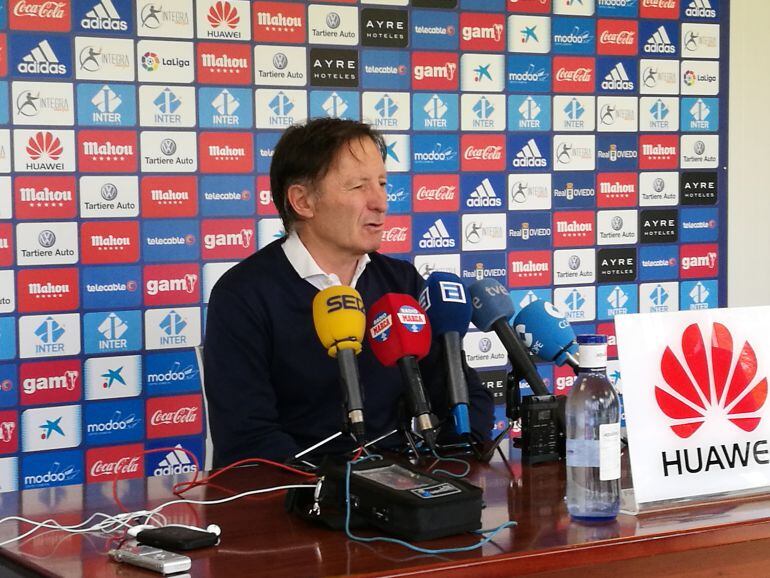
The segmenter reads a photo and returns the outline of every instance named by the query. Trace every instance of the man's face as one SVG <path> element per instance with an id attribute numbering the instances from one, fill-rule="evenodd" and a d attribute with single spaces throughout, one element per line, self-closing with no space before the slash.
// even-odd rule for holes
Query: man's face
<path id="1" fill-rule="evenodd" d="M 313 217 L 305 221 L 303 230 L 310 235 L 313 248 L 328 254 L 335 253 L 357 258 L 364 254 L 375 251 L 380 247 L 387 207 L 386 182 L 386 172 L 380 150 L 370 138 L 364 138 L 352 141 L 340 149 L 334 162 L 323 179 L 317 182 L 310 197 L 313 208 Z"/>

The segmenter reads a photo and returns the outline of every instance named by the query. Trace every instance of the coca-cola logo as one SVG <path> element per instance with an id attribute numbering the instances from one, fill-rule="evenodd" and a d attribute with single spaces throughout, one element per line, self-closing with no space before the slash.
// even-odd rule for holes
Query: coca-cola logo
<path id="1" fill-rule="evenodd" d="M 560 81 L 575 82 L 590 82 L 591 80 L 592 69 L 586 67 L 582 67 L 572 70 L 561 67 L 557 72 L 556 79 Z"/>
<path id="2" fill-rule="evenodd" d="M 153 426 L 161 425 L 184 424 L 196 423 L 198 407 L 188 406 L 190 407 L 181 407 L 174 411 L 169 411 L 157 410 L 152 416 L 150 422 Z"/>
<path id="3" fill-rule="evenodd" d="M 467 160 L 500 160 L 502 157 L 502 146 L 492 145 L 488 145 L 488 146 L 481 148 L 470 146 L 464 151 L 464 158 Z"/>
<path id="4" fill-rule="evenodd" d="M 426 200 L 430 201 L 449 200 L 454 200 L 456 191 L 456 187 L 444 185 L 437 188 L 431 189 L 421 186 L 417 193 L 416 198 L 421 201 Z"/>
<path id="5" fill-rule="evenodd" d="M 600 37 L 600 42 L 604 44 L 610 44 L 631 45 L 635 43 L 635 32 L 626 30 L 620 32 L 614 33 L 606 31 L 603 32 Z"/>
<path id="6" fill-rule="evenodd" d="M 139 466 L 139 457 L 135 456 L 133 457 L 123 457 L 115 461 L 110 461 L 98 460 L 91 466 L 90 475 L 93 477 L 116 476 L 125 475 L 138 472 Z"/>
<path id="7" fill-rule="evenodd" d="M 43 18 L 62 19 L 65 15 L 65 9 L 67 5 L 65 2 L 49 1 L 45 1 L 39 2 L 22 0 L 14 6 L 13 13 L 16 16 L 27 16 Z"/>
<path id="8" fill-rule="evenodd" d="M 405 242 L 407 239 L 407 227 L 393 227 L 383 232 L 382 240 L 386 242 Z"/>

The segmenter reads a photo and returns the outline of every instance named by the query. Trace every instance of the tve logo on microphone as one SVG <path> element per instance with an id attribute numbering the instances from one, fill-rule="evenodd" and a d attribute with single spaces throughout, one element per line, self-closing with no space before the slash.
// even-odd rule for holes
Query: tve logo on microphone
<path id="1" fill-rule="evenodd" d="M 150 398 L 146 399 L 147 437 L 151 439 L 199 434 L 202 430 L 202 399 L 201 394 L 193 395 Z"/>

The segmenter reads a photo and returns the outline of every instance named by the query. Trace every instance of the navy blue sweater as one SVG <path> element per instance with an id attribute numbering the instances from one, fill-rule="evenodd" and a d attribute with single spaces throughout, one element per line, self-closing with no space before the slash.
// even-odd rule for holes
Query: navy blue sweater
<path id="1" fill-rule="evenodd" d="M 319 341 L 313 324 L 312 301 L 318 290 L 298 275 L 283 252 L 282 239 L 272 243 L 226 272 L 212 290 L 208 309 L 204 353 L 206 394 L 209 406 L 209 418 L 214 447 L 214 467 L 220 467 L 248 456 L 284 460 L 341 429 L 344 414 L 337 361 L 329 356 Z M 372 439 L 397 427 L 398 401 L 404 389 L 398 368 L 381 366 L 366 344 L 358 360 L 364 399 L 364 409 L 367 438 Z M 424 281 L 412 265 L 374 252 L 356 286 L 367 308 L 388 292 L 405 293 L 417 297 Z M 421 371 L 435 412 L 439 418 L 446 418 L 448 411 L 440 342 L 435 341 L 430 354 L 421 363 Z M 493 403 L 474 371 L 468 370 L 472 429 L 478 435 L 488 440 L 493 422 Z M 345 451 L 352 448 L 350 439 L 324 446 L 324 452 Z"/>

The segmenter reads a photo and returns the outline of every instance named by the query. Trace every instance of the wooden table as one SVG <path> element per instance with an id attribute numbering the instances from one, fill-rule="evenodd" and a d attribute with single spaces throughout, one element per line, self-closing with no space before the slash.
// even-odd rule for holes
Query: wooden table
<path id="1" fill-rule="evenodd" d="M 770 496 L 635 517 L 621 514 L 615 523 L 589 527 L 571 522 L 566 512 L 564 467 L 560 462 L 533 466 L 497 461 L 490 464 L 475 464 L 469 479 L 484 489 L 483 527 L 490 528 L 513 518 L 519 525 L 504 531 L 478 551 L 437 556 L 420 555 L 388 543 L 363 544 L 348 540 L 343 533 L 325 530 L 284 512 L 284 492 L 246 498 L 215 506 L 176 505 L 163 510 L 172 522 L 205 526 L 214 522 L 223 529 L 219 546 L 189 553 L 193 560 L 191 575 L 197 577 L 366 575 L 370 576 L 406 576 L 435 574 L 443 577 L 522 576 L 538 573 L 549 577 L 580 576 L 626 578 L 633 576 L 770 576 Z M 108 539 L 94 536 L 73 536 L 51 530 L 0 549 L 4 562 L 17 563 L 32 573 L 20 575 L 146 577 L 158 574 L 111 562 L 106 555 Z M 0 494 L 0 515 L 20 514 L 38 520 L 54 514 L 61 523 L 77 523 L 94 511 L 117 512 L 109 483 Z M 212 487 L 196 488 L 184 496 L 195 499 L 217 499 L 243 491 L 280 484 L 298 483 L 298 477 L 263 466 L 240 468 L 220 476 Z M 131 509 L 154 507 L 172 498 L 171 486 L 185 476 L 122 481 L 118 485 L 120 499 Z M 427 547 L 456 547 L 470 544 L 478 539 L 466 534 L 420 544 Z M 0 525 L 0 541 L 16 535 L 29 527 L 12 521 Z"/>

